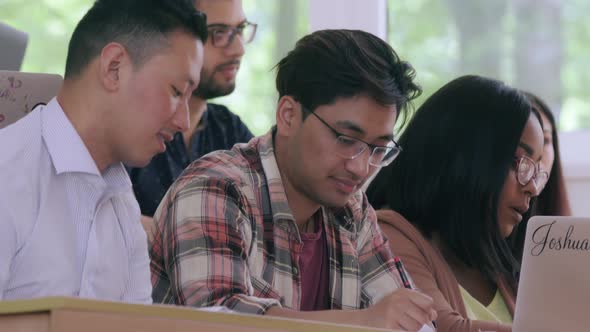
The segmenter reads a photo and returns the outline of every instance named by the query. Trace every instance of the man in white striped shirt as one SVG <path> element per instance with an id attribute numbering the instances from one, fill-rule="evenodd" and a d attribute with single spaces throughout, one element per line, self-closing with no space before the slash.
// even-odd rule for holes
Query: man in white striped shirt
<path id="1" fill-rule="evenodd" d="M 139 206 L 133 195 L 131 184 L 122 163 L 137 167 L 145 166 L 155 154 L 165 149 L 164 141 L 172 139 L 174 133 L 188 128 L 188 100 L 199 81 L 206 35 L 206 21 L 204 15 L 196 11 L 190 0 L 98 0 L 77 25 L 69 45 L 64 84 L 58 95 L 45 106 L 38 108 L 19 121 L 0 131 L 0 300 L 23 299 L 46 296 L 71 296 L 151 304 L 151 286 L 146 237 L 140 222 Z"/>

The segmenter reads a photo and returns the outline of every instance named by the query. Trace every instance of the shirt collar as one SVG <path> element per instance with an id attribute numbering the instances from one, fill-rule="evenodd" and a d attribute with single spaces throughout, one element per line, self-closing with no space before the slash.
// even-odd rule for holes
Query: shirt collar
<path id="1" fill-rule="evenodd" d="M 101 176 L 100 173 L 86 146 L 59 104 L 55 97 L 41 110 L 42 134 L 57 174 L 72 172 L 77 172 Z"/>
<path id="2" fill-rule="evenodd" d="M 122 192 L 127 190 L 132 187 L 132 183 L 126 170 L 122 163 L 116 163 L 107 168 L 103 173 L 102 177 L 109 191 L 116 193 Z"/>
<path id="3" fill-rule="evenodd" d="M 97 181 L 109 191 L 118 192 L 131 187 L 131 182 L 124 167 L 121 163 L 117 163 L 110 166 L 101 174 L 98 169 L 95 162 L 78 133 L 68 118 L 55 97 L 41 110 L 42 135 L 53 164 L 57 174 L 68 173 L 80 173 L 97 176 Z"/>
<path id="4" fill-rule="evenodd" d="M 292 212 L 289 206 L 283 183 L 274 152 L 274 134 L 276 131 L 276 126 L 273 126 L 269 132 L 264 135 L 257 138 L 257 148 L 266 180 L 269 189 L 269 193 L 274 222 L 285 221 L 285 220 L 295 222 Z"/>

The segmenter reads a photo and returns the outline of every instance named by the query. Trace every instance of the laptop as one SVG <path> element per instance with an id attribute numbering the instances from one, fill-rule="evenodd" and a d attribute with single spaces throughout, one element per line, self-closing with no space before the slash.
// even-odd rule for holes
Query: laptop
<path id="1" fill-rule="evenodd" d="M 535 216 L 529 220 L 527 228 L 513 327 L 513 332 L 546 331 L 590 331 L 590 218 L 567 217 Z"/>
<path id="2" fill-rule="evenodd" d="M 56 95 L 61 87 L 63 80 L 61 76 L 54 74 L 28 73 L 12 71 L 4 71 L 0 70 L 0 129 L 13 123 L 23 117 L 39 104 L 45 104 L 51 100 Z"/>
<path id="3" fill-rule="evenodd" d="M 8 70 L 19 71 L 23 60 L 28 41 L 28 35 L 5 24 L 0 21 L 0 70 Z"/>

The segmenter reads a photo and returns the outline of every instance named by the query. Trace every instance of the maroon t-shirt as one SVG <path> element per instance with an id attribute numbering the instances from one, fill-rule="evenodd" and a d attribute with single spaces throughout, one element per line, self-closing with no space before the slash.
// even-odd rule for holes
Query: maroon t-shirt
<path id="1" fill-rule="evenodd" d="M 327 245 L 327 240 L 321 218 L 315 218 L 316 229 L 314 233 L 300 233 L 303 244 L 303 247 L 299 257 L 300 274 L 302 289 L 300 308 L 301 311 L 313 311 L 330 309 L 329 290 L 329 263 Z"/>

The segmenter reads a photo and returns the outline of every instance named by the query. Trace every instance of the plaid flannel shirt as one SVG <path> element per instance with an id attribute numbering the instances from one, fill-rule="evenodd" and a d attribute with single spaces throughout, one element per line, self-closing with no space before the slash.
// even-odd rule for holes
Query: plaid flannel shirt
<path id="1" fill-rule="evenodd" d="M 213 152 L 192 163 L 170 188 L 155 214 L 150 239 L 151 266 L 154 302 L 199 307 L 222 305 L 239 312 L 263 314 L 272 306 L 278 305 L 298 311 L 302 292 L 298 266 L 302 243 L 298 229 L 288 204 L 273 150 L 273 130 L 269 134 L 255 138 L 248 143 L 234 146 L 232 150 Z M 366 308 L 397 288 L 402 288 L 403 284 L 395 267 L 392 253 L 378 226 L 376 216 L 363 193 L 359 191 L 343 208 L 320 208 L 327 237 L 329 260 L 329 301 L 331 309 L 355 309 Z"/>

